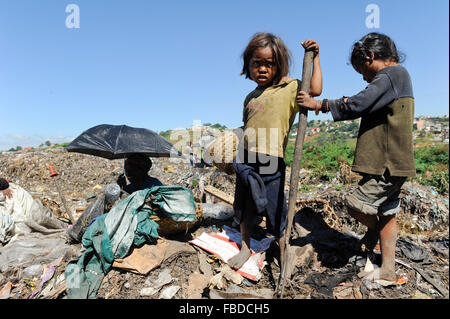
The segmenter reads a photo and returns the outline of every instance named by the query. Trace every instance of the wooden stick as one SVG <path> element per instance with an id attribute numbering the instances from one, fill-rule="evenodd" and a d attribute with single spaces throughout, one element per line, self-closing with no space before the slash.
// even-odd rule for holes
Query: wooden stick
<path id="1" fill-rule="evenodd" d="M 299 172 L 302 156 L 304 140 L 307 124 L 307 117 L 308 109 L 301 107 L 300 110 L 299 122 L 295 145 L 294 158 L 291 167 L 290 187 L 288 205 L 288 221 L 285 236 L 286 242 L 279 283 L 278 287 L 281 287 L 281 298 L 283 297 L 284 289 L 284 284 L 287 274 L 286 270 L 288 265 L 289 253 L 288 255 L 291 230 L 295 211 L 297 198 L 299 177 Z M 310 88 L 312 64 L 314 51 L 310 50 L 305 50 L 303 63 L 301 91 L 309 92 Z"/>

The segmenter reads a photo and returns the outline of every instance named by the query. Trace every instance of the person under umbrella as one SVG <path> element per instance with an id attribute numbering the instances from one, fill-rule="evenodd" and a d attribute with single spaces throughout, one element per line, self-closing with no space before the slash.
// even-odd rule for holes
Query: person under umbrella
<path id="1" fill-rule="evenodd" d="M 121 188 L 124 191 L 130 194 L 136 191 L 155 186 L 164 186 L 159 179 L 149 176 L 148 173 L 152 166 L 152 161 L 148 156 L 139 153 L 135 153 L 127 157 L 124 163 L 124 170 L 125 174 L 121 174 L 117 179 L 117 183 Z M 126 177 L 130 181 L 130 185 L 126 183 Z"/>

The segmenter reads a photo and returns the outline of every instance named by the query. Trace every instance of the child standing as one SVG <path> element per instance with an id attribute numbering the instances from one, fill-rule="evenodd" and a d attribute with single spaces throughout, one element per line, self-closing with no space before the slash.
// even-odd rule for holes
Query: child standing
<path id="1" fill-rule="evenodd" d="M 254 223 L 257 215 L 266 215 L 268 228 L 279 240 L 281 257 L 284 253 L 284 234 L 286 225 L 287 209 L 284 193 L 285 170 L 284 153 L 289 132 L 299 108 L 296 100 L 301 81 L 287 77 L 289 71 L 290 53 L 280 38 L 269 33 L 258 33 L 252 38 L 243 54 L 243 68 L 241 74 L 254 81 L 259 86 L 245 98 L 243 111 L 244 133 L 233 166 L 237 174 L 234 206 L 235 214 L 235 220 L 239 221 L 241 233 L 241 251 L 227 262 L 235 269 L 239 269 L 247 261 L 251 254 L 250 243 Z M 317 42 L 312 40 L 302 42 L 303 48 L 314 50 L 313 70 L 309 94 L 313 96 L 320 96 L 322 89 L 322 77 L 319 59 L 319 48 Z"/>
<path id="2" fill-rule="evenodd" d="M 344 97 L 339 99 L 316 101 L 304 92 L 300 92 L 298 100 L 301 105 L 312 110 L 326 112 L 331 111 L 334 121 L 340 121 L 361 118 L 359 131 L 352 170 L 361 174 L 363 178 L 356 189 L 345 197 L 345 203 L 351 216 L 368 227 L 368 231 L 360 241 L 370 252 L 380 238 L 382 261 L 379 280 L 396 281 L 395 266 L 395 250 L 397 235 L 396 215 L 400 208 L 399 194 L 402 186 L 407 178 L 415 175 L 415 169 L 412 134 L 414 114 L 414 99 L 411 80 L 408 71 L 399 64 L 399 56 L 394 42 L 388 36 L 377 33 L 369 33 L 353 45 L 353 49 L 350 60 L 355 70 L 362 75 L 364 80 L 370 84 L 365 89 L 352 97 Z"/>

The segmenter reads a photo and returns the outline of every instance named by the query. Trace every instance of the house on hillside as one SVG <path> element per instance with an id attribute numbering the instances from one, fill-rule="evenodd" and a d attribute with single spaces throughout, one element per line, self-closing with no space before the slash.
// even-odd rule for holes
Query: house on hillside
<path id="1" fill-rule="evenodd" d="M 415 123 L 414 124 L 416 129 L 420 131 L 424 129 L 425 124 L 423 120 L 422 119 L 415 121 Z"/>

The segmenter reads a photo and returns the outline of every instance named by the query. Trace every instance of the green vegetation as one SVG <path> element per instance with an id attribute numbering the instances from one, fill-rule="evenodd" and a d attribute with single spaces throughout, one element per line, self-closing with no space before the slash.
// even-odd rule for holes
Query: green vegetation
<path id="1" fill-rule="evenodd" d="M 218 123 L 217 123 L 213 125 L 209 125 L 211 128 L 218 129 L 222 131 L 228 128 L 224 125 L 222 125 Z M 206 124 L 205 125 L 206 127 Z"/>
<path id="2" fill-rule="evenodd" d="M 426 145 L 415 149 L 415 159 L 417 175 L 416 178 L 421 184 L 428 185 L 435 187 L 438 192 L 443 193 L 448 193 L 449 189 L 449 173 L 448 169 L 449 161 L 449 144 L 441 144 L 439 145 Z"/>
<path id="3" fill-rule="evenodd" d="M 301 167 L 312 171 L 314 176 L 322 179 L 323 180 L 329 180 L 333 178 L 339 170 L 340 162 L 345 161 L 349 164 L 351 164 L 353 160 L 354 146 L 354 140 L 350 139 L 344 139 L 340 141 L 336 141 L 328 140 L 328 142 L 321 141 L 327 138 L 323 135 L 320 136 L 309 141 L 304 144 Z M 289 167 L 293 160 L 294 150 L 295 144 L 292 142 L 286 146 L 285 162 Z"/>
<path id="4" fill-rule="evenodd" d="M 64 142 L 66 143 L 56 144 L 52 146 L 51 147 L 51 148 L 66 147 L 71 143 L 69 142 Z"/>
<path id="5" fill-rule="evenodd" d="M 301 167 L 313 171 L 313 176 L 325 180 L 329 180 L 333 178 L 339 170 L 340 164 L 344 160 L 351 166 L 353 159 L 356 139 L 344 138 L 337 138 L 333 133 L 329 134 L 327 133 L 310 139 L 304 144 Z M 440 193 L 449 193 L 449 144 L 437 144 L 425 143 L 421 142 L 416 144 L 415 155 L 415 159 L 417 175 L 413 178 L 423 185 L 433 186 Z M 291 141 L 287 144 L 285 159 L 287 166 L 291 166 L 294 153 L 295 142 Z M 343 137 L 338 134 L 337 136 Z"/>
<path id="6" fill-rule="evenodd" d="M 193 178 L 192 180 L 191 187 L 193 188 L 197 187 L 199 180 L 197 178 Z"/>

